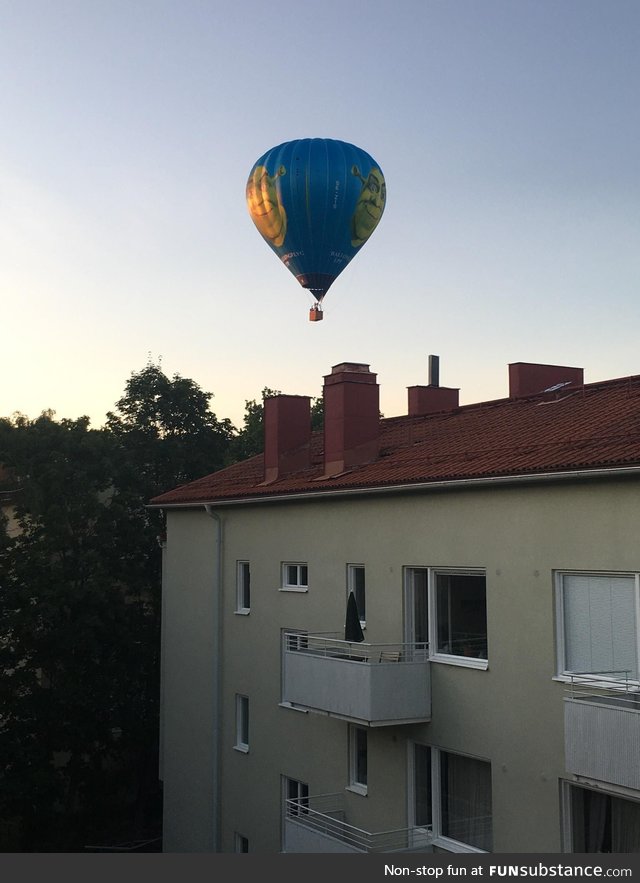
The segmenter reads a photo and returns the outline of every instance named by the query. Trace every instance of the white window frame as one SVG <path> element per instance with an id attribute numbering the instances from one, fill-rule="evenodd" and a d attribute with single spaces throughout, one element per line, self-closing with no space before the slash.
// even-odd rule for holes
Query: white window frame
<path id="1" fill-rule="evenodd" d="M 307 562 L 286 561 L 281 563 L 281 591 L 295 592 L 299 592 L 303 593 L 308 591 L 308 566 Z M 288 568 L 296 568 L 296 583 L 289 582 Z M 303 568 L 307 572 L 303 573 Z M 306 576 L 306 583 L 304 580 Z"/>
<path id="2" fill-rule="evenodd" d="M 348 726 L 348 759 L 349 781 L 348 790 L 352 791 L 366 797 L 368 790 L 368 732 L 367 728 L 353 725 Z M 365 782 L 359 778 L 358 767 L 358 756 L 359 742 L 364 736 L 365 768 Z"/>
<path id="3" fill-rule="evenodd" d="M 356 572 L 360 570 L 363 572 L 364 586 L 362 591 L 364 604 L 364 616 L 360 615 L 362 605 L 358 604 L 358 610 L 360 617 L 360 625 L 364 630 L 366 627 L 366 572 L 364 564 L 347 564 L 347 599 L 352 591 L 358 603 L 358 596 L 356 592 Z"/>
<path id="4" fill-rule="evenodd" d="M 635 616 L 636 646 L 636 655 L 639 677 L 626 679 L 621 675 L 617 677 L 612 673 L 608 675 L 604 673 L 593 673 L 592 682 L 600 682 L 614 686 L 617 684 L 625 688 L 627 684 L 640 685 L 640 573 L 625 571 L 616 572 L 614 571 L 570 570 L 563 569 L 554 572 L 557 635 L 557 668 L 556 679 L 565 682 L 570 682 L 572 673 L 566 664 L 566 656 L 564 596 L 564 578 L 568 576 L 603 578 L 634 578 Z"/>
<path id="5" fill-rule="evenodd" d="M 238 560 L 236 563 L 236 605 L 235 614 L 248 615 L 250 612 L 251 603 L 250 596 L 250 564 L 249 560 Z"/>
<path id="6" fill-rule="evenodd" d="M 236 731 L 234 748 L 243 753 L 249 753 L 249 700 L 248 696 L 241 694 L 236 694 Z"/>
<path id="7" fill-rule="evenodd" d="M 414 591 L 412 574 L 417 571 L 425 572 L 427 576 L 427 594 L 429 657 L 431 661 L 487 671 L 490 660 L 446 653 L 437 650 L 438 634 L 436 579 L 440 575 L 467 576 L 480 576 L 485 578 L 485 615 L 487 619 L 487 648 L 489 631 L 486 577 L 486 570 L 481 568 L 435 567 L 414 565 L 404 567 L 405 601 L 405 641 L 411 644 L 414 640 L 415 626 L 413 617 L 414 607 Z"/>
<path id="8" fill-rule="evenodd" d="M 287 812 L 287 800 L 306 798 L 308 807 L 310 792 L 309 786 L 306 782 L 281 774 L 281 785 L 282 789 L 281 804 L 281 846 L 283 851 L 285 848 L 285 828 Z M 304 807 L 300 807 L 298 814 L 301 815 L 308 811 Z M 289 792 L 295 790 L 296 792 L 295 797 L 290 796 Z"/>
<path id="9" fill-rule="evenodd" d="M 407 792 L 409 801 L 408 812 L 411 827 L 417 828 L 421 831 L 426 830 L 416 824 L 415 811 L 415 746 L 420 745 L 430 750 L 431 768 L 431 809 L 433 845 L 452 853 L 459 853 L 488 854 L 487 851 L 467 843 L 453 839 L 442 834 L 441 774 L 441 755 L 462 756 L 483 763 L 491 764 L 488 759 L 451 751 L 412 741 L 408 741 L 408 762 L 407 766 L 409 778 Z"/>

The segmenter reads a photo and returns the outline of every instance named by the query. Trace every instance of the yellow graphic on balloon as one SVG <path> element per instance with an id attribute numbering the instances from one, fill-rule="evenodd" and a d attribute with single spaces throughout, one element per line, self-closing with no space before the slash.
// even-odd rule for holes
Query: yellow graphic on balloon
<path id="1" fill-rule="evenodd" d="M 369 237 L 377 226 L 385 207 L 386 199 L 386 184 L 382 172 L 377 168 L 372 168 L 366 179 L 355 164 L 352 168 L 352 175 L 358 177 L 362 183 L 362 189 L 351 220 L 351 244 L 355 247 L 362 245 Z"/>
<path id="2" fill-rule="evenodd" d="M 275 175 L 270 176 L 265 165 L 257 165 L 250 176 L 246 190 L 246 196 L 249 213 L 260 233 L 275 246 L 281 246 L 285 239 L 287 227 L 287 219 L 285 210 L 281 202 L 276 184 L 277 178 L 286 174 L 285 166 L 280 166 Z"/>

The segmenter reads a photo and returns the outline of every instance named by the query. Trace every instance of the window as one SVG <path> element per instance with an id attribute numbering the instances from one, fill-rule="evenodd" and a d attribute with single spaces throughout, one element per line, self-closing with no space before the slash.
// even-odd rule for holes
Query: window
<path id="1" fill-rule="evenodd" d="M 295 563 L 285 562 L 282 566 L 282 589 L 292 591 L 307 591 L 308 587 L 308 567 L 306 563 Z"/>
<path id="2" fill-rule="evenodd" d="M 365 628 L 366 622 L 365 589 L 365 567 L 362 565 L 349 564 L 347 567 L 347 598 L 349 593 L 353 592 L 356 602 L 361 626 Z"/>
<path id="3" fill-rule="evenodd" d="M 431 657 L 479 668 L 486 668 L 488 655 L 486 602 L 486 577 L 482 571 L 440 570 L 428 568 L 408 568 L 406 572 L 407 610 L 406 632 L 408 642 L 429 643 Z"/>
<path id="4" fill-rule="evenodd" d="M 293 801 L 295 802 L 286 804 L 286 814 L 293 816 L 303 814 L 307 811 L 309 800 L 309 785 L 295 779 L 287 777 L 283 777 L 284 785 L 284 793 L 285 801 Z"/>
<path id="5" fill-rule="evenodd" d="M 569 851 L 573 853 L 640 853 L 640 803 L 597 791 L 566 784 L 564 789 L 568 789 L 568 809 L 570 820 L 570 828 Z"/>
<path id="6" fill-rule="evenodd" d="M 492 809 L 491 764 L 486 761 L 433 748 L 424 745 L 413 744 L 413 826 L 427 828 L 432 827 L 434 838 L 443 847 L 460 851 L 460 847 L 465 847 L 465 851 L 492 851 Z"/>
<path id="7" fill-rule="evenodd" d="M 236 613 L 247 614 L 250 612 L 250 565 L 249 561 L 238 561 L 236 573 Z"/>
<path id="8" fill-rule="evenodd" d="M 235 849 L 233 850 L 237 853 L 249 853 L 249 842 L 247 837 L 236 832 L 234 836 Z"/>
<path id="9" fill-rule="evenodd" d="M 362 794 L 367 794 L 367 730 L 361 727 L 352 727 L 349 727 L 349 789 Z"/>
<path id="10" fill-rule="evenodd" d="M 249 748 L 249 701 L 248 697 L 236 693 L 236 737 L 235 748 L 244 752 L 248 752 Z"/>
<path id="11" fill-rule="evenodd" d="M 559 674 L 567 674 L 573 672 L 592 673 L 615 678 L 638 680 L 638 644 L 637 615 L 639 608 L 638 575 L 558 573 L 558 602 L 559 640 Z"/>

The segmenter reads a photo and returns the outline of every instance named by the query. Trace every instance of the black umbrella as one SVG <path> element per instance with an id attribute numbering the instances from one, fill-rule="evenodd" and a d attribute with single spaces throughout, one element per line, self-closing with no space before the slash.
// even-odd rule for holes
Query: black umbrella
<path id="1" fill-rule="evenodd" d="M 345 630 L 345 641 L 352 642 L 364 642 L 364 634 L 362 630 L 356 600 L 353 592 L 349 592 L 346 617 Z"/>

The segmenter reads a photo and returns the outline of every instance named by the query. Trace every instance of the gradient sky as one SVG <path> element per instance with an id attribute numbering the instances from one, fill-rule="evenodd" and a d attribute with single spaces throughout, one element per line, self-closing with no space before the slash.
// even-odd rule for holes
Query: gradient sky
<path id="1" fill-rule="evenodd" d="M 381 408 L 387 417 L 406 412 L 406 387 L 427 382 L 427 357 L 439 354 L 441 385 L 459 387 L 462 404 L 505 396 L 509 361 L 531 361 L 584 367 L 587 382 L 639 373 L 640 197 L 640 2 L 634 0 L 284 0 L 276 4 L 244 0 L 0 0 L 0 294 L 2 309 L 0 416 L 54 409 L 59 418 L 86 415 L 99 427 L 132 373 L 159 359 L 165 372 L 189 377 L 214 394 L 213 411 L 241 425 L 245 399 L 258 398 L 264 385 L 293 394 L 320 395 L 323 375 L 341 361 L 368 362 L 381 383 Z M 307 321 L 312 300 L 261 239 L 248 216 L 243 192 L 253 161 L 275 144 L 305 136 L 349 140 L 371 153 L 383 168 L 389 190 L 385 214 L 375 234 L 330 289 L 321 324 Z"/>

